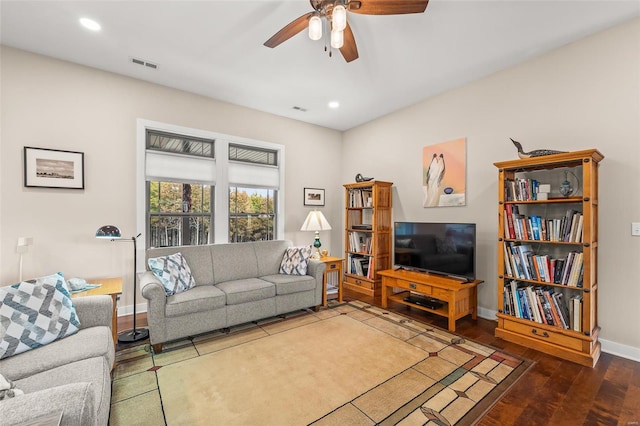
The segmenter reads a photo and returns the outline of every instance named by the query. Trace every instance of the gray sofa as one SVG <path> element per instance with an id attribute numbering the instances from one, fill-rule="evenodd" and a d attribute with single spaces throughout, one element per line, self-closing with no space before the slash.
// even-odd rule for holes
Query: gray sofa
<path id="1" fill-rule="evenodd" d="M 109 417 L 111 394 L 111 372 L 115 358 L 114 344 L 111 330 L 112 300 L 110 296 L 88 296 L 72 300 L 80 323 L 80 329 L 77 333 L 35 349 L 0 360 L 0 374 L 14 382 L 16 388 L 22 390 L 24 394 L 0 401 L 0 426 L 21 425 L 46 416 L 62 414 L 61 425 L 87 426 L 92 425 L 107 425 Z"/>
<path id="2" fill-rule="evenodd" d="M 150 334 L 150 341 L 156 353 L 162 352 L 162 343 L 310 307 L 319 307 L 322 303 L 322 283 L 325 264 L 318 261 L 310 260 L 306 275 L 287 275 L 279 273 L 280 264 L 287 248 L 292 246 L 291 241 L 278 240 L 253 242 L 147 249 L 147 259 L 165 256 L 180 252 L 187 262 L 196 282 L 195 288 L 167 297 L 164 287 L 155 275 L 148 270 L 141 278 L 142 296 L 147 299 L 147 316 Z"/>

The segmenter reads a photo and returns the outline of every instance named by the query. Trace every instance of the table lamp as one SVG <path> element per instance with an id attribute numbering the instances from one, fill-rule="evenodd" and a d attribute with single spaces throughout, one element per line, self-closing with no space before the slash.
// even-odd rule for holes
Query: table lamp
<path id="1" fill-rule="evenodd" d="M 144 328 L 138 329 L 136 326 L 136 298 L 137 276 L 136 272 L 137 256 L 137 240 L 141 235 L 141 233 L 130 239 L 121 240 L 122 236 L 120 229 L 118 227 L 111 225 L 106 225 L 99 228 L 96 232 L 96 238 L 109 239 L 112 241 L 132 241 L 134 249 L 133 284 L 133 329 L 119 334 L 118 341 L 122 343 L 131 343 L 146 339 L 149 337 L 149 330 Z"/>
<path id="2" fill-rule="evenodd" d="M 319 231 L 328 230 L 332 229 L 330 225 L 322 213 L 322 212 L 315 210 L 309 212 L 301 228 L 301 231 L 315 231 L 315 239 L 313 245 L 316 249 L 316 253 L 311 257 L 315 259 L 320 259 L 321 255 L 320 251 L 321 243 L 319 236 Z"/>

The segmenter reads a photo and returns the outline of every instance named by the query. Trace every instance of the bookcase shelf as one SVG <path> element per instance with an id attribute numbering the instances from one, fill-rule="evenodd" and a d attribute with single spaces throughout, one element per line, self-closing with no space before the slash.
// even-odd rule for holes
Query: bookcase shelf
<path id="1" fill-rule="evenodd" d="M 596 366 L 600 353 L 599 328 L 597 319 L 598 183 L 598 168 L 603 156 L 598 150 L 579 151 L 493 163 L 499 169 L 498 220 L 498 325 L 494 334 L 498 337 L 590 367 Z M 578 180 L 571 196 L 563 197 L 558 190 L 568 173 Z M 551 189 L 546 199 L 537 199 L 536 188 L 544 184 Z"/>
<path id="2" fill-rule="evenodd" d="M 372 181 L 345 184 L 345 278 L 343 284 L 345 288 L 372 296 L 381 296 L 381 278 L 377 272 L 391 268 L 391 235 L 392 225 L 391 220 L 392 198 L 391 190 L 392 182 Z"/>

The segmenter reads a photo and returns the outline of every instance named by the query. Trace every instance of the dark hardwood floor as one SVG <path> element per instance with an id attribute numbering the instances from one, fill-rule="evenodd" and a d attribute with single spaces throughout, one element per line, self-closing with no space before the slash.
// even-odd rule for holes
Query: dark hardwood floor
<path id="1" fill-rule="evenodd" d="M 601 357 L 595 368 L 588 368 L 494 337 L 496 322 L 479 318 L 476 322 L 467 317 L 457 321 L 456 332 L 465 337 L 535 361 L 533 366 L 480 421 L 478 425 L 609 425 L 640 426 L 640 363 L 605 353 Z M 425 323 L 447 329 L 446 319 L 392 302 L 389 309 Z M 379 306 L 381 300 L 345 291 L 345 298 L 357 299 Z M 118 330 L 132 329 L 132 316 L 118 318 Z M 146 326 L 146 313 L 137 315 L 137 326 Z M 119 349 L 125 346 L 118 345 Z"/>

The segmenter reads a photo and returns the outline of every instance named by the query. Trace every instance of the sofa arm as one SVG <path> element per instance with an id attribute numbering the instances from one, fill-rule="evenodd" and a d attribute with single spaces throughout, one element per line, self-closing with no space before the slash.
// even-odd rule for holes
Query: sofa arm
<path id="1" fill-rule="evenodd" d="M 143 297 L 148 300 L 148 308 L 147 315 L 149 320 L 152 318 L 157 319 L 165 317 L 166 300 L 167 298 L 165 288 L 156 276 L 151 271 L 146 271 L 140 278 L 140 282 Z"/>
<path id="2" fill-rule="evenodd" d="M 0 401 L 0 426 L 9 426 L 26 424 L 41 417 L 63 412 L 61 425 L 70 425 L 79 426 L 95 424 L 94 392 L 91 383 L 79 382 L 33 392 Z"/>
<path id="3" fill-rule="evenodd" d="M 316 282 L 316 290 L 315 292 L 316 306 L 321 306 L 323 298 L 322 292 L 323 288 L 323 276 L 326 268 L 326 264 L 317 260 L 311 259 L 309 262 L 307 270 L 307 274 L 315 278 Z"/>
<path id="4" fill-rule="evenodd" d="M 80 324 L 80 329 L 84 329 L 96 326 L 106 326 L 111 328 L 112 324 L 113 306 L 113 302 L 111 296 L 107 295 L 98 295 L 94 296 L 79 297 L 72 299 Z"/>
<path id="5" fill-rule="evenodd" d="M 313 276 L 319 284 L 322 284 L 323 277 L 326 267 L 325 263 L 314 259 L 310 259 L 308 264 L 307 271 L 307 275 Z"/>

